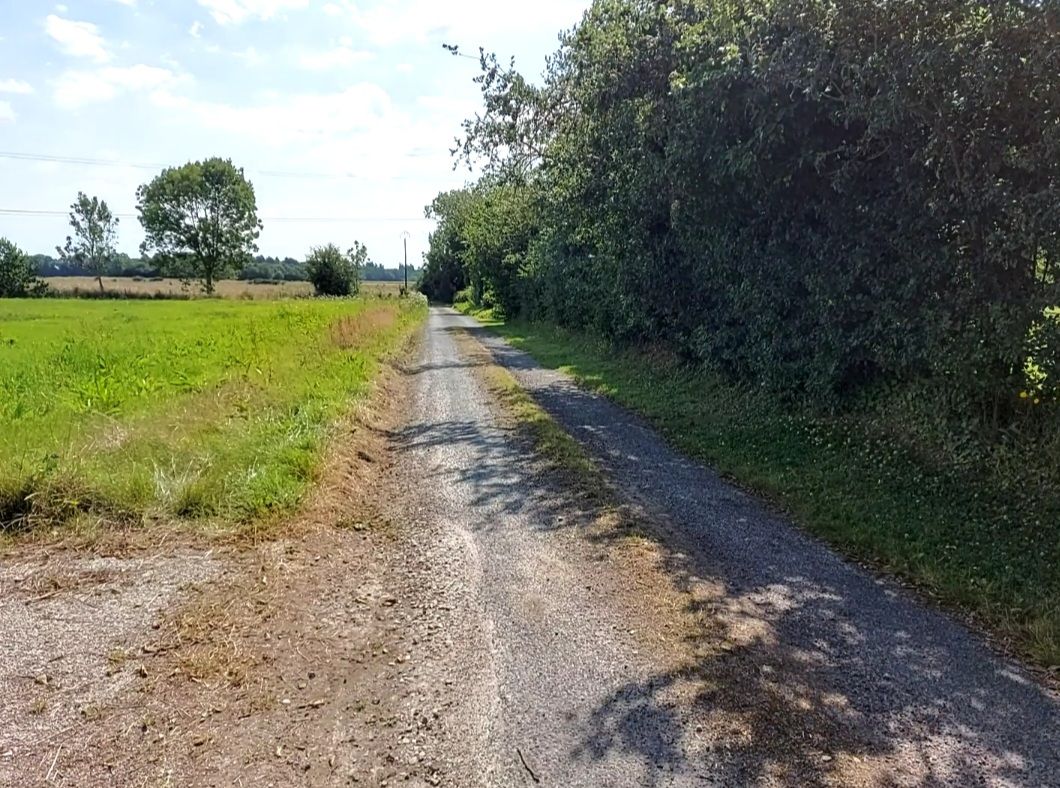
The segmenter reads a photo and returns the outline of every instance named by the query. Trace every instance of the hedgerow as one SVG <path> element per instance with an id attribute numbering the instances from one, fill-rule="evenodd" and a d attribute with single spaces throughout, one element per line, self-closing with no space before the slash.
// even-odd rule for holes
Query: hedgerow
<path id="1" fill-rule="evenodd" d="M 551 60 L 542 86 L 536 88 L 491 56 L 482 55 L 484 112 L 468 122 L 461 150 L 468 159 L 485 158 L 489 175 L 467 191 L 443 195 L 431 209 L 442 222 L 427 260 L 425 291 L 445 268 L 443 298 L 468 285 L 475 299 L 511 314 L 546 318 L 624 341 L 663 341 L 688 358 L 789 396 L 836 404 L 880 383 L 930 377 L 963 394 L 959 405 L 996 430 L 1019 413 L 1021 391 L 1055 399 L 1060 368 L 1060 325 L 1045 310 L 1060 303 L 1056 271 L 1060 248 L 1060 66 L 1056 11 L 1039 2 L 959 0 L 683 0 L 667 3 L 597 0 Z"/>

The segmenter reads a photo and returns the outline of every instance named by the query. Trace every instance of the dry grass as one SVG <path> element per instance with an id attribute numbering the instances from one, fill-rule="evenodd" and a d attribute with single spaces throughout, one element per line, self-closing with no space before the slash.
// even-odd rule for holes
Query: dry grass
<path id="1" fill-rule="evenodd" d="M 104 288 L 107 292 L 142 296 L 157 295 L 167 295 L 197 297 L 203 296 L 201 287 L 196 283 L 187 284 L 178 279 L 149 280 L 126 277 L 103 277 Z M 216 295 L 226 298 L 261 299 L 308 296 L 314 291 L 308 282 L 286 282 L 278 284 L 255 284 L 247 281 L 225 280 L 216 283 Z M 51 288 L 62 293 L 97 293 L 99 288 L 97 281 L 90 277 L 50 277 L 45 280 Z"/>
<path id="2" fill-rule="evenodd" d="M 306 297 L 313 294 L 313 286 L 309 282 L 256 283 L 240 280 L 225 280 L 216 283 L 216 296 L 224 298 L 257 300 L 266 299 Z M 205 296 L 198 283 L 185 283 L 178 279 L 149 280 L 126 277 L 103 277 L 105 291 L 136 296 L 167 295 L 197 298 Z M 50 277 L 45 280 L 51 288 L 62 293 L 97 293 L 99 288 L 97 281 L 90 277 Z M 362 295 L 399 296 L 402 284 L 398 282 L 361 282 Z"/>

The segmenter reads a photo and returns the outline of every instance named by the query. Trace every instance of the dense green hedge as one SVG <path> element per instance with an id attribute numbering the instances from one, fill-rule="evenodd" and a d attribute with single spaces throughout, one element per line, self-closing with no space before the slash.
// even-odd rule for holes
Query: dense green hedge
<path id="1" fill-rule="evenodd" d="M 1055 398 L 1060 370 L 1060 326 L 1046 311 L 1060 302 L 1060 53 L 1055 7 L 1027 0 L 682 0 L 667 3 L 597 0 L 578 27 L 564 36 L 540 87 L 534 88 L 492 57 L 482 57 L 484 111 L 466 124 L 465 154 L 486 159 L 489 174 L 472 188 L 441 196 L 428 212 L 439 219 L 422 285 L 428 295 L 446 297 L 468 284 L 479 303 L 628 341 L 664 342 L 689 359 L 790 396 L 837 404 L 884 383 L 928 380 L 949 390 L 953 414 L 1002 430 L 1031 400 Z"/>

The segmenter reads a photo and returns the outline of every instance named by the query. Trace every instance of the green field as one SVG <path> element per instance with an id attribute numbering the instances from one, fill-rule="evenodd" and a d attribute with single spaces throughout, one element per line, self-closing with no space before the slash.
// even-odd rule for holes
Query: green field
<path id="1" fill-rule="evenodd" d="M 1046 456 L 1035 466 L 1030 456 L 1013 453 L 1014 468 L 995 465 L 997 455 L 958 468 L 946 447 L 919 444 L 902 434 L 901 414 L 887 416 L 887 408 L 832 417 L 783 405 L 767 395 L 680 364 L 667 356 L 616 350 L 605 341 L 540 323 L 502 322 L 487 312 L 477 314 L 485 323 L 546 366 L 564 369 L 582 384 L 642 414 L 679 449 L 781 505 L 802 526 L 852 555 L 905 577 L 936 598 L 972 614 L 1009 644 L 1046 667 L 1060 665 L 1060 487 L 1055 484 L 1056 431 L 1043 436 L 1035 446 Z"/>
<path id="2" fill-rule="evenodd" d="M 0 522 L 8 529 L 79 519 L 129 521 L 167 517 L 244 523 L 294 508 L 313 477 L 330 427 L 367 391 L 382 359 L 396 348 L 427 312 L 421 300 L 355 300 L 225 301 L 128 301 L 37 300 L 0 302 Z"/>

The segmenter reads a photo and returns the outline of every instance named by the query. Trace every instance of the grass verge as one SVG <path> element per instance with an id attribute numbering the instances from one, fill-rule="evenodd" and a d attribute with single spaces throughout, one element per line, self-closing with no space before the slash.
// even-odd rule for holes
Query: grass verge
<path id="1" fill-rule="evenodd" d="M 546 366 L 567 372 L 582 385 L 640 413 L 680 451 L 712 466 L 745 487 L 763 494 L 785 509 L 796 522 L 849 555 L 901 576 L 945 604 L 956 607 L 993 632 L 1002 647 L 1017 651 L 1056 674 L 1060 669 L 1060 494 L 1044 487 L 1019 494 L 988 474 L 972 475 L 949 468 L 919 448 L 898 442 L 875 421 L 856 412 L 832 418 L 787 407 L 758 392 L 726 382 L 709 373 L 684 366 L 665 356 L 617 350 L 595 337 L 569 332 L 551 325 L 506 322 L 464 306 L 465 311 Z"/>
<path id="2" fill-rule="evenodd" d="M 0 305 L 0 522 L 9 530 L 86 520 L 135 522 L 175 518 L 226 525 L 245 523 L 292 511 L 315 476 L 324 444 L 335 422 L 369 391 L 383 361 L 400 346 L 427 313 L 422 300 L 362 299 L 237 302 L 216 300 L 160 302 L 7 301 Z"/>
<path id="3" fill-rule="evenodd" d="M 552 468 L 575 482 L 582 492 L 603 491 L 608 486 L 604 476 L 578 441 L 573 438 L 542 409 L 508 371 L 494 362 L 489 351 L 467 332 L 455 334 L 463 355 L 473 362 L 483 382 L 516 427 L 529 437 L 537 451 Z"/>

